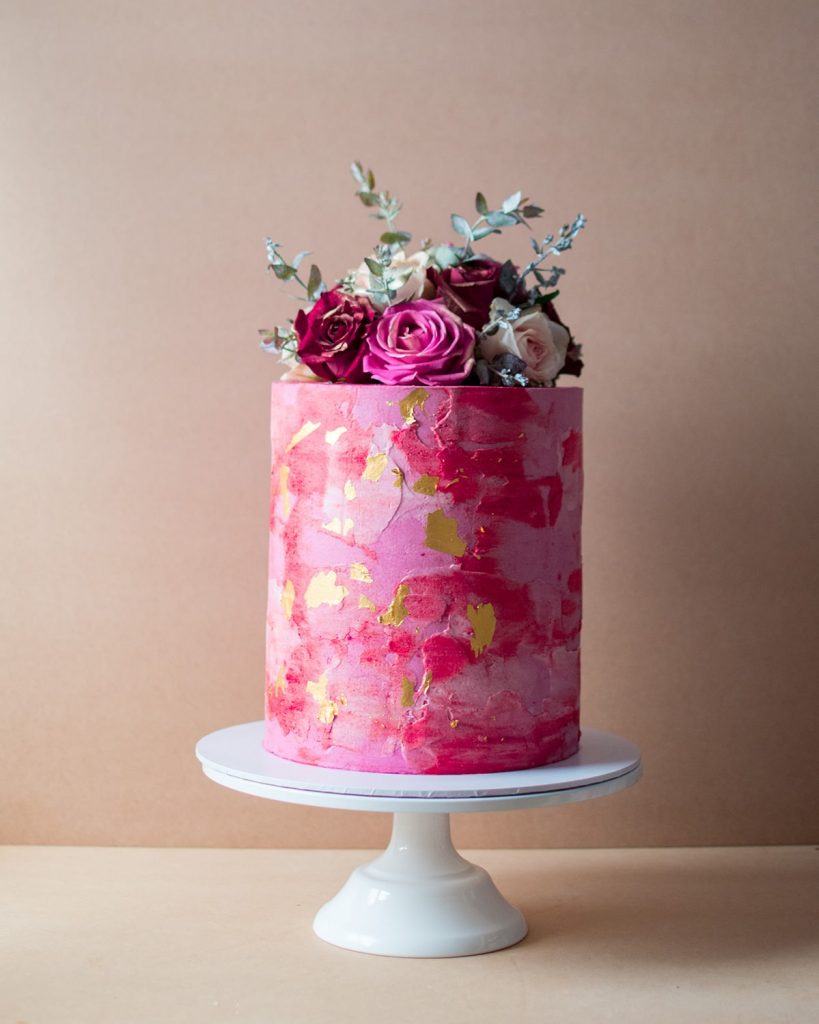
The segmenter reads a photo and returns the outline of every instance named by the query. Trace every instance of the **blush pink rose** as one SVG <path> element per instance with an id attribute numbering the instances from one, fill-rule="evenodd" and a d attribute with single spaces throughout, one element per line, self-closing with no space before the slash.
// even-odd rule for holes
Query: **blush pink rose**
<path id="1" fill-rule="evenodd" d="M 334 289 L 321 295 L 309 312 L 299 311 L 294 322 L 294 329 L 298 337 L 298 356 L 314 374 L 326 381 L 343 381 L 349 383 L 365 383 L 370 379 L 363 367 L 366 346 L 365 342 L 375 315 L 373 308 L 365 299 L 348 295 L 338 289 Z"/>
<path id="2" fill-rule="evenodd" d="M 451 312 L 440 300 L 418 300 L 389 306 L 377 321 L 369 337 L 369 349 L 364 358 L 363 368 L 376 380 L 386 384 L 411 384 L 434 385 L 459 384 L 469 375 L 474 365 L 475 331 Z"/>
<path id="3" fill-rule="evenodd" d="M 492 334 L 481 337 L 481 355 L 490 362 L 499 355 L 510 353 L 520 358 L 526 365 L 525 372 L 527 377 L 534 382 L 545 384 L 551 383 L 561 371 L 565 362 L 570 339 L 568 331 L 562 325 L 551 320 L 536 306 L 523 311 L 517 319 L 501 326 Z M 513 307 L 504 300 L 494 300 L 493 314 L 508 312 Z"/>

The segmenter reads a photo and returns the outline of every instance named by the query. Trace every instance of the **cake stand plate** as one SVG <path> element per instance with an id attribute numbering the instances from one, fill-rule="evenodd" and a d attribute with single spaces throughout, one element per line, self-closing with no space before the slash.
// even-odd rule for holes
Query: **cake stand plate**
<path id="1" fill-rule="evenodd" d="M 320 938 L 341 947 L 375 954 L 409 957 L 448 957 L 490 952 L 519 942 L 528 930 L 522 914 L 504 899 L 485 870 L 464 860 L 452 846 L 449 815 L 456 812 L 497 811 L 569 803 L 608 795 L 633 785 L 641 775 L 639 750 L 629 741 L 598 730 L 584 729 L 578 754 L 555 764 L 523 771 L 465 775 L 413 776 L 331 770 L 287 761 L 266 752 L 262 745 L 264 722 L 255 722 L 215 731 L 198 742 L 195 752 L 207 777 L 228 788 L 259 797 L 328 808 L 388 812 L 394 814 L 392 836 L 387 850 L 372 862 L 356 869 L 337 895 L 318 911 L 313 929 Z"/>

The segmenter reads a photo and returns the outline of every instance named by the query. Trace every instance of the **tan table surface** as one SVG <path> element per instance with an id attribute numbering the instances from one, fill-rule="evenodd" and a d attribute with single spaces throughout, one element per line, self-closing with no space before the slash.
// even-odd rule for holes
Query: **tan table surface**
<path id="1" fill-rule="evenodd" d="M 809 1022 L 819 1020 L 819 851 L 809 847 L 466 852 L 466 856 L 487 868 L 504 894 L 524 911 L 531 929 L 528 938 L 515 947 L 485 956 L 445 960 L 404 960 L 356 954 L 324 944 L 310 931 L 313 913 L 370 854 L 366 851 L 226 850 L 0 847 L 0 1021 L 4 1024 L 163 1024 L 167 1022 L 275 1022 L 281 1024 L 357 1022 L 470 1024 L 476 1022 L 616 1021 L 695 1022 L 702 1024 Z"/>

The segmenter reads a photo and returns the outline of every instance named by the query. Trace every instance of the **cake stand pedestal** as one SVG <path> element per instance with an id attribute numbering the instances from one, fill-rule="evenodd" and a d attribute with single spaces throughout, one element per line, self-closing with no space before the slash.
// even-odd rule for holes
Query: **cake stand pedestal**
<path id="1" fill-rule="evenodd" d="M 528 932 L 524 916 L 504 899 L 485 870 L 464 860 L 451 845 L 450 813 L 509 810 L 574 802 L 608 795 L 633 785 L 641 775 L 639 750 L 627 740 L 601 731 L 584 729 L 579 753 L 559 763 L 522 771 L 466 775 L 412 776 L 343 771 L 296 764 L 267 753 L 262 746 L 264 722 L 255 722 L 216 731 L 200 740 L 195 751 L 206 775 L 217 783 L 240 792 L 269 799 L 330 808 L 393 813 L 393 833 L 387 850 L 372 862 L 356 869 L 336 896 L 320 909 L 312 926 L 319 937 L 337 946 L 374 954 L 409 957 L 448 957 L 490 952 L 519 942 Z"/>

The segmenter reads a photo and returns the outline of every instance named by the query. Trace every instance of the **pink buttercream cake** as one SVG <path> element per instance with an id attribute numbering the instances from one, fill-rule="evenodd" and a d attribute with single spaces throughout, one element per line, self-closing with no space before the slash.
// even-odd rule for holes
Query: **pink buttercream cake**
<path id="1" fill-rule="evenodd" d="M 493 772 L 543 765 L 573 755 L 579 743 L 579 641 L 581 614 L 580 528 L 582 488 L 581 441 L 582 391 L 578 388 L 431 387 L 294 383 L 272 385 L 272 470 L 265 748 L 292 761 L 343 769 L 418 774 Z"/>

